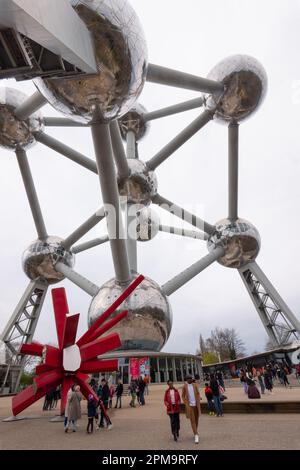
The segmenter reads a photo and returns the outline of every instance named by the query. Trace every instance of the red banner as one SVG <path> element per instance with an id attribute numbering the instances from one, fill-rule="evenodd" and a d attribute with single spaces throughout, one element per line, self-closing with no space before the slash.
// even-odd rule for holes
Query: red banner
<path id="1" fill-rule="evenodd" d="M 138 379 L 140 375 L 140 365 L 139 358 L 130 358 L 130 373 L 131 379 Z"/>

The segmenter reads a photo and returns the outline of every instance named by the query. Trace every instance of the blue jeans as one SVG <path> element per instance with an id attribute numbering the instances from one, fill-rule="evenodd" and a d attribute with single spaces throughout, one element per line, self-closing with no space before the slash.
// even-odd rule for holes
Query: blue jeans
<path id="1" fill-rule="evenodd" d="M 144 392 L 140 392 L 139 397 L 139 401 L 141 405 L 145 405 Z"/>
<path id="2" fill-rule="evenodd" d="M 216 412 L 218 416 L 222 415 L 223 413 L 222 404 L 220 400 L 220 396 L 213 396 L 213 399 Z"/>
<path id="3" fill-rule="evenodd" d="M 210 412 L 214 412 L 215 410 L 214 402 L 211 398 L 211 400 L 207 400 L 207 405 L 209 413 Z"/>

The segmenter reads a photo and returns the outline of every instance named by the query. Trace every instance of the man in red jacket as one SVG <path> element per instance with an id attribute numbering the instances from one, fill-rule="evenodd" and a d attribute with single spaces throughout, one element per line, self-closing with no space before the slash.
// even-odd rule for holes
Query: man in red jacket
<path id="1" fill-rule="evenodd" d="M 174 386 L 172 381 L 168 381 L 168 388 L 165 393 L 164 399 L 164 403 L 167 409 L 167 413 L 170 417 L 171 429 L 174 439 L 176 442 L 179 436 L 180 424 L 180 415 L 179 417 L 181 400 L 180 395 L 178 391 Z"/>

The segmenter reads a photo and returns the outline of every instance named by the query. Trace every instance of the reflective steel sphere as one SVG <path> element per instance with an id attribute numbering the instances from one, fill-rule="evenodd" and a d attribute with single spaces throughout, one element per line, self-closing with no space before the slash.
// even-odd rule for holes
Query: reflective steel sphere
<path id="1" fill-rule="evenodd" d="M 114 316 L 126 309 L 128 310 L 128 317 L 110 331 L 119 333 L 122 343 L 122 350 L 137 350 L 160 351 L 166 342 L 171 332 L 172 320 L 172 311 L 168 299 L 162 292 L 158 284 L 147 277 L 125 301 L 113 315 Z M 88 323 L 90 327 L 118 297 L 124 291 L 126 287 L 120 285 L 113 279 L 104 284 L 100 289 L 98 294 L 94 297 L 90 306 L 88 314 Z"/>
<path id="2" fill-rule="evenodd" d="M 28 98 L 26 94 L 15 89 L 9 88 L 0 88 L 0 146 L 10 150 L 15 150 L 19 146 L 26 150 L 35 144 L 34 132 L 39 132 L 43 130 L 43 121 L 41 113 L 37 112 L 24 121 L 18 119 L 14 114 L 14 110 Z"/>
<path id="3" fill-rule="evenodd" d="M 133 108 L 119 120 L 119 124 L 122 136 L 125 142 L 128 131 L 134 132 L 137 141 L 141 140 L 149 131 L 150 127 L 150 123 L 144 120 L 143 116 L 147 111 L 145 107 L 138 103 L 133 107 Z"/>
<path id="4" fill-rule="evenodd" d="M 118 179 L 118 184 L 120 196 L 127 198 L 128 203 L 145 205 L 149 205 L 152 201 L 152 199 L 157 193 L 158 186 L 156 174 L 151 170 L 148 169 L 145 163 L 137 159 L 129 159 L 128 162 L 130 173 L 129 177 L 121 178 Z"/>
<path id="5" fill-rule="evenodd" d="M 259 232 L 251 223 L 243 219 L 239 219 L 235 222 L 232 222 L 227 219 L 224 219 L 216 224 L 216 232 L 208 239 L 208 247 L 209 251 L 213 251 L 216 247 L 222 245 L 225 249 L 225 255 L 217 261 L 225 267 L 240 268 L 244 266 L 248 263 L 255 260 L 260 250 L 261 242 Z"/>
<path id="6" fill-rule="evenodd" d="M 215 117 L 222 121 L 232 121 L 230 120 L 240 121 L 249 117 L 252 113 L 258 109 L 266 95 L 268 78 L 262 65 L 255 59 L 246 55 L 234 55 L 226 58 L 217 64 L 209 74 L 207 78 L 221 82 L 225 85 L 225 91 L 218 103 L 217 111 Z M 211 96 L 207 101 L 207 106 L 210 107 L 215 104 L 216 96 Z"/>
<path id="7" fill-rule="evenodd" d="M 152 209 L 148 207 L 141 209 L 137 214 L 137 241 L 146 241 L 151 240 L 157 235 L 159 231 L 160 219 L 157 213 Z"/>
<path id="8" fill-rule="evenodd" d="M 62 238 L 50 236 L 45 240 L 35 240 L 24 253 L 22 261 L 24 273 L 32 280 L 37 280 L 39 279 L 45 281 L 50 284 L 56 283 L 64 279 L 63 275 L 55 270 L 55 263 L 59 261 L 72 268 L 74 264 L 74 256 L 70 251 L 66 251 L 61 244 Z"/>
<path id="9" fill-rule="evenodd" d="M 54 108 L 77 121 L 86 122 L 91 120 L 94 106 L 99 105 L 105 122 L 124 115 L 134 104 L 143 89 L 147 71 L 147 48 L 144 34 L 139 19 L 127 0 L 70 0 L 72 5 L 91 33 L 94 42 L 96 58 L 99 73 L 85 77 L 84 75 L 79 78 L 44 79 L 37 79 L 35 82 L 38 88 Z"/>

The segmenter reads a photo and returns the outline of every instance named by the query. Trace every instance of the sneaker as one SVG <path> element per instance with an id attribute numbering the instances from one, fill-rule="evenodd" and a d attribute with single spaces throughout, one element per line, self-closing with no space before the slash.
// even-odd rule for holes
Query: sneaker
<path id="1" fill-rule="evenodd" d="M 68 433 L 68 428 L 66 426 L 65 431 L 65 433 Z"/>
<path id="2" fill-rule="evenodd" d="M 175 432 L 173 435 L 174 439 L 174 441 L 177 441 L 177 436 Z"/>
<path id="3" fill-rule="evenodd" d="M 195 444 L 198 444 L 199 442 L 199 436 L 197 435 L 195 435 Z"/>
<path id="4" fill-rule="evenodd" d="M 112 423 L 111 425 L 110 423 L 107 427 L 107 430 L 111 430 L 113 427 Z"/>

